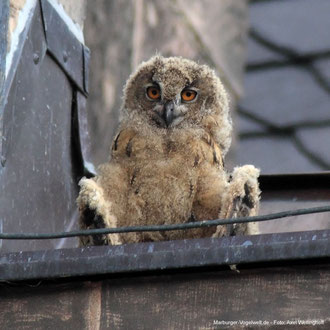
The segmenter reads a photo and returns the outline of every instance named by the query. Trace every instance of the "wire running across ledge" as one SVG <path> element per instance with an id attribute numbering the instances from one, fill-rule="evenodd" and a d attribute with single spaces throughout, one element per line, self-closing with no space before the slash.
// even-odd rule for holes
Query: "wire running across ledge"
<path id="1" fill-rule="evenodd" d="M 109 228 L 85 230 L 81 230 L 57 233 L 0 233 L 0 239 L 13 240 L 29 240 L 52 239 L 58 239 L 63 238 L 85 236 L 103 234 L 128 233 L 133 232 L 163 231 L 178 230 L 182 230 L 230 224 L 238 223 L 259 222 L 279 219 L 287 217 L 327 212 L 330 212 L 330 204 L 329 206 L 306 208 L 286 211 L 264 215 L 249 217 L 230 218 L 226 219 L 206 220 L 194 222 L 190 222 L 181 224 L 161 225 L 145 226 L 137 226 L 113 228 Z"/>

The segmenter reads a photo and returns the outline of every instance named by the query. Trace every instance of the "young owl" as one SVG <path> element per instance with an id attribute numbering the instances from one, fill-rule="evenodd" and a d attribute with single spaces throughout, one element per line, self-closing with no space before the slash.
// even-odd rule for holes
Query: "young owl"
<path id="1" fill-rule="evenodd" d="M 256 215 L 259 205 L 258 170 L 252 165 L 237 167 L 229 174 L 224 168 L 224 158 L 231 143 L 231 120 L 229 115 L 227 95 L 219 79 L 209 67 L 183 58 L 156 56 L 141 64 L 135 73 L 130 76 L 124 89 L 124 96 L 118 132 L 113 141 L 110 161 L 100 166 L 96 177 L 90 179 L 84 178 L 80 181 L 80 192 L 77 200 L 80 214 L 80 225 L 82 229 L 130 226 L 172 224 L 231 217 Z M 81 238 L 81 245 L 99 245 L 192 238 L 256 233 L 256 224 L 242 224 L 174 231 L 134 233 L 89 236 Z"/>

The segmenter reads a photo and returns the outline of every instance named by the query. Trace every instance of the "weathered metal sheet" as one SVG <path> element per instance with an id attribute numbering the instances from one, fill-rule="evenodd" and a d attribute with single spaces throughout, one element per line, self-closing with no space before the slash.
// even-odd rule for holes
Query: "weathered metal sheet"
<path id="1" fill-rule="evenodd" d="M 9 0 L 2 0 L 0 4 L 0 27 L 1 25 L 0 33 L 0 105 L 1 103 L 1 97 L 3 90 L 3 84 L 5 76 L 6 59 L 7 49 L 7 33 L 8 29 L 9 7 Z M 1 135 L 1 130 L 0 132 L 0 137 Z"/>
<path id="2" fill-rule="evenodd" d="M 84 176 L 89 177 L 95 176 L 96 171 L 93 164 L 92 159 L 90 147 L 90 138 L 87 119 L 86 103 L 86 99 L 84 95 L 78 91 L 74 95 L 73 116 L 72 120 L 73 128 L 73 136 L 72 136 L 75 148 L 76 154 L 73 160 L 77 163 L 76 166 L 80 167 L 79 173 L 83 173 Z"/>
<path id="3" fill-rule="evenodd" d="M 330 230 L 325 231 L 319 231 L 246 236 L 240 236 L 217 238 L 210 238 L 121 245 L 117 246 L 91 247 L 30 252 L 24 252 L 0 255 L 0 280 L 10 281 L 98 275 L 105 274 L 130 273 L 148 271 L 207 267 L 224 265 L 296 260 L 305 260 L 313 258 L 330 258 Z"/>
<path id="4" fill-rule="evenodd" d="M 83 76 L 84 87 L 83 85 L 85 93 L 88 94 L 89 92 L 89 72 L 90 54 L 90 49 L 83 45 L 83 72 L 84 78 Z"/>
<path id="5" fill-rule="evenodd" d="M 2 126 L 3 118 L 3 114 L 1 110 L 1 105 L 2 105 L 5 92 L 3 87 L 5 79 L 6 66 L 7 44 L 8 21 L 9 17 L 9 0 L 3 0 L 0 4 L 0 27 L 1 25 L 0 32 L 0 165 L 1 167 L 2 159 L 1 154 L 3 139 L 3 130 Z M 0 219 L 0 232 L 1 230 L 2 223 Z M 0 244 L 1 247 L 1 241 Z"/>
<path id="6" fill-rule="evenodd" d="M 74 98 L 78 88 L 85 92 L 84 81 L 88 59 L 83 53 L 84 48 L 67 29 L 65 24 L 47 3 L 42 16 L 39 2 L 37 5 L 30 25 L 26 27 L 25 38 L 22 42 L 22 49 L 17 53 L 18 63 L 12 81 L 6 81 L 8 93 L 0 113 L 3 113 L 3 135 L 2 158 L 4 167 L 0 168 L 0 217 L 3 232 L 47 231 L 54 232 L 74 229 L 77 225 L 77 212 L 75 202 L 78 190 L 77 179 L 83 175 L 82 157 L 77 157 L 81 152 L 73 140 L 73 136 L 82 136 L 84 132 L 74 132 L 79 126 L 73 126 L 72 119 L 75 112 L 81 112 L 81 116 L 86 115 L 83 109 L 79 110 L 80 105 L 85 106 L 84 95 L 79 92 L 81 100 L 77 103 Z M 11 251 L 51 249 L 65 247 L 73 247 L 77 245 L 77 239 L 61 240 L 39 242 L 35 241 L 14 242 L 6 241 L 2 242 L 1 253 Z M 54 47 L 62 54 L 66 51 L 68 55 L 67 61 L 63 64 L 50 53 L 49 46 Z M 43 20 L 48 24 L 46 41 Z"/>
<path id="7" fill-rule="evenodd" d="M 46 0 L 41 0 L 41 7 L 47 46 L 48 50 L 56 60 L 61 67 L 70 78 L 82 92 L 85 92 L 86 86 L 85 82 L 84 82 L 87 65 L 84 65 L 84 46 L 77 40 L 69 29 L 63 22 L 59 15 L 50 3 Z"/>

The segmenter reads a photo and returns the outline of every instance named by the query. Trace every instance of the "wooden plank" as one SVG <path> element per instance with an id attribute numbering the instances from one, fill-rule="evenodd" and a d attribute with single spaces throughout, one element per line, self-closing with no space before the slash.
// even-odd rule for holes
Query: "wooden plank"
<path id="1" fill-rule="evenodd" d="M 85 281 L 65 282 L 42 282 L 36 286 L 4 284 L 0 287 L 0 319 L 1 329 L 17 328 L 32 329 L 58 328 L 119 329 L 222 329 L 227 327 L 220 322 L 229 321 L 265 321 L 270 323 L 260 328 L 265 329 L 274 328 L 272 324 L 274 320 L 285 322 L 298 320 L 305 321 L 314 320 L 322 324 L 312 328 L 317 329 L 328 329 L 330 325 L 329 299 L 330 295 L 330 264 L 280 266 L 255 269 L 244 269 L 239 273 L 232 271 L 205 271 L 170 274 L 135 276 L 101 279 L 91 282 Z M 297 325 L 289 328 L 308 329 L 311 325 Z M 234 325 L 228 328 L 234 329 L 239 327 Z M 282 330 L 289 327 L 284 325 Z"/>
<path id="2" fill-rule="evenodd" d="M 101 328 L 130 329 L 203 329 L 224 328 L 215 324 L 216 321 L 264 321 L 272 322 L 276 320 L 285 322 L 297 319 L 304 320 L 329 320 L 330 314 L 329 306 L 330 288 L 330 265 L 324 267 L 304 266 L 293 268 L 274 268 L 255 270 L 245 270 L 240 273 L 224 272 L 173 275 L 160 277 L 148 277 L 129 279 L 120 279 L 113 281 L 106 281 L 103 286 Z"/>
<path id="3" fill-rule="evenodd" d="M 76 329 L 99 329 L 98 324 L 100 319 L 101 283 L 99 282 L 92 283 L 88 282 L 63 283 L 59 284 L 53 283 L 38 283 L 33 285 L 27 284 L 21 284 L 17 285 L 9 284 L 0 286 L 0 329 L 68 329 L 72 326 Z"/>

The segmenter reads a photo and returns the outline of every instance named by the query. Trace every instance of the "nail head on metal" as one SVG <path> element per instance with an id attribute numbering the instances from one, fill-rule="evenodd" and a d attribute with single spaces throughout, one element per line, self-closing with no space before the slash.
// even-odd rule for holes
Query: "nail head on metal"
<path id="1" fill-rule="evenodd" d="M 39 55 L 36 53 L 34 53 L 33 56 L 33 62 L 36 64 L 38 64 L 40 59 Z"/>
<path id="2" fill-rule="evenodd" d="M 67 52 L 64 51 L 63 54 L 63 61 L 66 63 L 68 59 L 68 55 Z"/>

